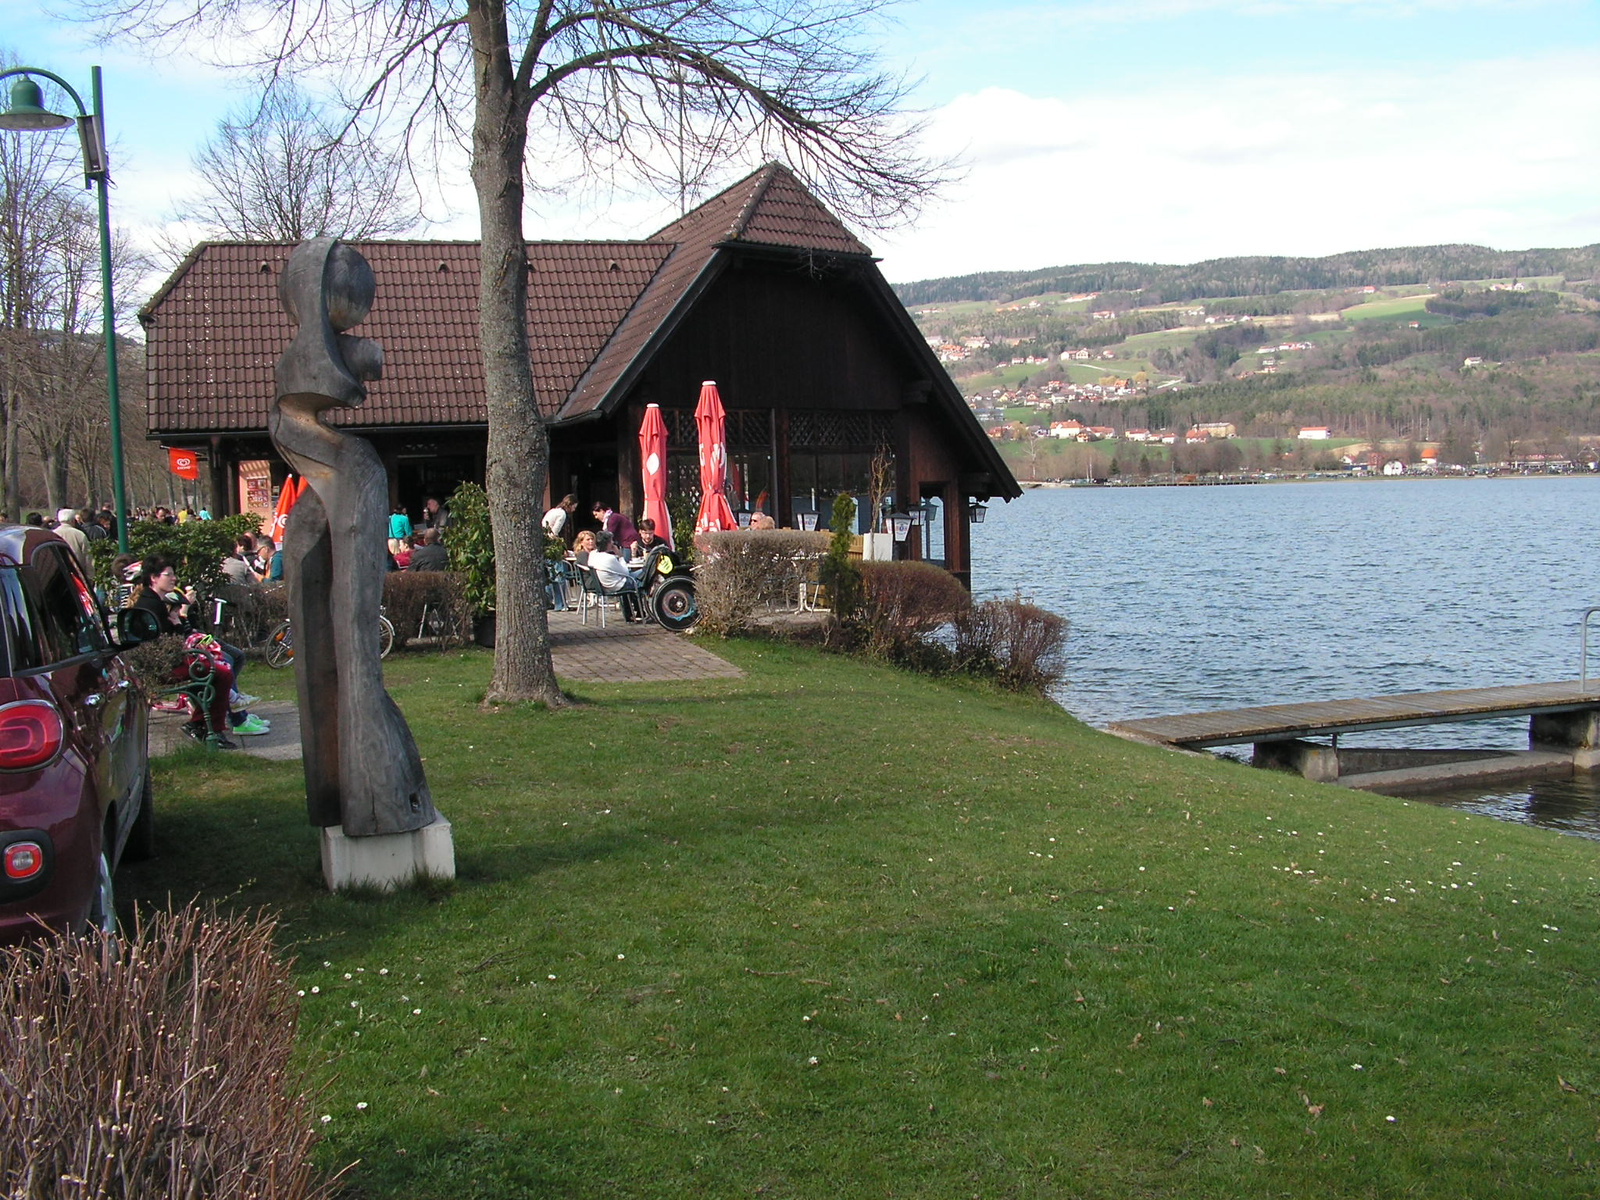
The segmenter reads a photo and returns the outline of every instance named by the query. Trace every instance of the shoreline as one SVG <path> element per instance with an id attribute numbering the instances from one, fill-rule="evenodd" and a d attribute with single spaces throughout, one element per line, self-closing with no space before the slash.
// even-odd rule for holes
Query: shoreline
<path id="1" fill-rule="evenodd" d="M 1299 476 L 1249 477 L 1221 476 L 1201 477 L 1188 481 L 1168 478 L 1135 482 L 1040 480 L 1017 480 L 1022 490 L 1088 489 L 1156 487 L 1203 487 L 1325 483 L 1379 483 L 1398 484 L 1445 481 L 1457 482 L 1577 479 L 1596 478 L 1597 472 L 1532 473 L 1518 472 L 1467 474 L 1445 473 L 1400 476 L 1327 474 L 1316 476 Z"/>

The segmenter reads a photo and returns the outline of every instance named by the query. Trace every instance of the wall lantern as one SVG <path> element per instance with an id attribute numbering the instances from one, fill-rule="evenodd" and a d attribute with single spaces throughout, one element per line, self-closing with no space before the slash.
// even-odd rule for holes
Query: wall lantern
<path id="1" fill-rule="evenodd" d="M 903 543 L 907 540 L 912 523 L 912 517 L 904 512 L 897 511 L 890 513 L 887 519 L 896 542 Z"/>
<path id="2" fill-rule="evenodd" d="M 740 529 L 748 529 L 750 526 L 752 515 L 751 510 L 744 508 L 739 508 L 734 514 L 737 524 Z"/>
<path id="3" fill-rule="evenodd" d="M 819 513 L 815 509 L 808 510 L 797 510 L 794 515 L 795 528 L 809 532 L 817 531 Z"/>
<path id="4" fill-rule="evenodd" d="M 987 509 L 987 506 L 982 502 L 975 499 L 969 504 L 968 514 L 970 522 L 974 524 L 979 524 L 984 523 Z"/>

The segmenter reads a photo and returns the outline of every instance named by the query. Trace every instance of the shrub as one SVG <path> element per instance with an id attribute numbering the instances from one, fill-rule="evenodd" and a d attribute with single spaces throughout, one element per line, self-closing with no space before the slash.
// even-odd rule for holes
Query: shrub
<path id="1" fill-rule="evenodd" d="M 147 698 L 169 685 L 184 660 L 185 654 L 182 637 L 157 637 L 139 644 L 123 652 L 120 657 L 142 694 Z"/>
<path id="2" fill-rule="evenodd" d="M 859 565 L 863 601 L 853 621 L 857 628 L 856 641 L 870 654 L 893 660 L 904 659 L 922 645 L 925 634 L 950 622 L 971 607 L 971 597 L 963 585 L 947 571 L 922 561 L 866 562 Z"/>
<path id="3" fill-rule="evenodd" d="M 315 1139 L 301 1075 L 292 1058 L 297 1011 L 287 967 L 274 953 L 272 920 L 233 918 L 193 909 L 160 915 L 124 939 L 55 935 L 34 946 L 7 948 L 0 959 L 0 1061 L 6 1064 L 0 1079 L 0 1195 L 30 1199 L 62 1195 L 104 1198 L 206 1197 L 228 1200 L 270 1196 L 277 1200 L 303 1200 L 331 1195 L 332 1181 L 318 1179 L 309 1161 Z"/>
<path id="4" fill-rule="evenodd" d="M 793 530 L 743 530 L 702 534 L 696 539 L 702 565 L 695 578 L 696 600 L 701 615 L 700 627 L 724 637 L 747 628 L 759 606 L 791 602 L 796 596 L 803 563 L 796 559 L 821 553 L 826 535 Z"/>
<path id="5" fill-rule="evenodd" d="M 835 498 L 831 515 L 829 542 L 826 555 L 819 567 L 819 581 L 828 593 L 828 601 L 834 614 L 833 627 L 837 629 L 852 620 L 861 602 L 861 575 L 859 567 L 851 559 L 852 544 L 856 540 L 851 531 L 854 518 L 855 506 L 853 498 L 845 493 Z"/>
<path id="6" fill-rule="evenodd" d="M 260 646 L 274 627 L 288 616 L 288 590 L 286 584 L 280 582 L 258 585 L 221 584 L 214 594 L 228 602 L 226 631 L 221 636 L 244 647 Z"/>
<path id="7" fill-rule="evenodd" d="M 449 498 L 450 520 L 444 535 L 444 543 L 448 552 L 452 571 L 462 575 L 465 595 L 474 616 L 495 610 L 495 561 L 492 529 L 486 492 L 478 484 L 467 482 L 461 484 Z"/>
<path id="8" fill-rule="evenodd" d="M 977 603 L 954 620 L 953 654 L 957 668 L 972 674 L 991 677 L 1008 689 L 1041 693 L 1060 684 L 1066 676 L 1065 646 L 1068 627 L 1065 618 L 1015 598 Z"/>
<path id="9" fill-rule="evenodd" d="M 444 644 L 463 644 L 471 634 L 474 611 L 468 598 L 465 577 L 455 572 L 401 572 L 386 574 L 383 587 L 383 603 L 386 615 L 395 629 L 395 644 L 402 646 L 417 636 L 420 627 L 424 636 L 438 636 Z M 423 628 L 425 606 L 427 610 L 427 628 Z"/>
<path id="10" fill-rule="evenodd" d="M 242 534 L 259 532 L 261 517 L 252 512 L 209 521 L 192 521 L 172 525 L 151 521 L 130 522 L 128 529 L 129 552 L 140 559 L 156 553 L 174 564 L 181 585 L 194 587 L 203 595 L 214 595 L 224 582 L 220 567 L 223 559 L 232 553 L 235 543 Z M 95 565 L 96 583 L 109 595 L 113 595 L 120 580 L 110 579 L 110 565 L 117 552 L 114 539 L 103 539 L 90 543 Z"/>

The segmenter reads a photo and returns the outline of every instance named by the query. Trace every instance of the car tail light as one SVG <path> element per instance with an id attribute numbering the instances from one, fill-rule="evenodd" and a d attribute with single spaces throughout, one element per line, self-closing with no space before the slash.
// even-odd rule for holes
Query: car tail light
<path id="1" fill-rule="evenodd" d="M 3 852 L 3 867 L 5 878 L 14 881 L 25 881 L 37 875 L 45 868 L 46 860 L 44 849 L 40 843 L 31 841 L 19 841 L 6 846 Z"/>
<path id="2" fill-rule="evenodd" d="M 0 770 L 24 770 L 39 767 L 51 761 L 61 749 L 65 732 L 61 714 L 51 705 L 43 701 L 31 700 L 18 702 L 0 707 Z"/>

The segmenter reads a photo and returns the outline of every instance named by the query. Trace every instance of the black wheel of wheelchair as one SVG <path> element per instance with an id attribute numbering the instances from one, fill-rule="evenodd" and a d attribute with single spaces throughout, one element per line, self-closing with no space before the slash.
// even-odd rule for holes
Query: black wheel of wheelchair
<path id="1" fill-rule="evenodd" d="M 684 632 L 690 629 L 697 623 L 699 616 L 693 581 L 687 576 L 669 579 L 657 586 L 650 597 L 653 610 L 657 620 L 664 628 L 674 632 Z"/>

